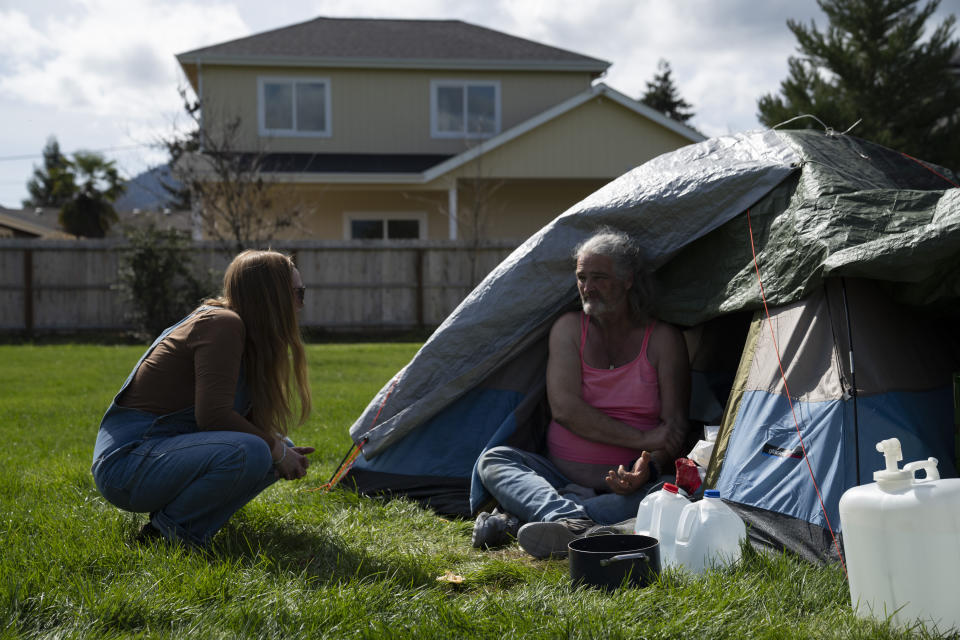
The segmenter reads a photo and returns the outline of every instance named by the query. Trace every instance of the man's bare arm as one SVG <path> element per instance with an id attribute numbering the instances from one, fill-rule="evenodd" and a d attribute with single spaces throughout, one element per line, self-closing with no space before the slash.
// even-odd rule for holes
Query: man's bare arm
<path id="1" fill-rule="evenodd" d="M 612 418 L 591 406 L 582 399 L 582 385 L 579 348 L 580 330 L 578 313 L 568 313 L 557 320 L 551 330 L 547 371 L 547 392 L 553 419 L 574 433 L 589 440 L 641 450 L 656 451 L 663 449 L 670 451 L 678 450 L 686 431 L 677 438 L 675 420 L 663 421 L 659 427 L 651 430 L 641 431 Z M 685 359 L 686 348 L 681 336 L 680 341 Z"/>
<path id="2" fill-rule="evenodd" d="M 674 461 L 681 453 L 689 428 L 690 376 L 688 351 L 682 334 L 677 328 L 661 322 L 655 329 L 656 340 L 651 339 L 651 344 L 648 348 L 648 354 L 657 371 L 661 403 L 661 424 L 670 433 L 663 448 L 651 451 L 651 457 L 661 473 L 672 473 Z"/>

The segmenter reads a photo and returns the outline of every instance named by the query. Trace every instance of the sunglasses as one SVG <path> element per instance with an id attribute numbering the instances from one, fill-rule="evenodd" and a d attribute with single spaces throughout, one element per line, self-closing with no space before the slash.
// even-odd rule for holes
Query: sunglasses
<path id="1" fill-rule="evenodd" d="M 294 287 L 294 292 L 297 300 L 301 305 L 304 304 L 306 287 Z"/>

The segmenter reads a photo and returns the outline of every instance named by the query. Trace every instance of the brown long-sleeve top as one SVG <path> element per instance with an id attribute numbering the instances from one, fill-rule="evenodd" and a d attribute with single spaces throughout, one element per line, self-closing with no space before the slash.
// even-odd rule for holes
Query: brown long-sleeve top
<path id="1" fill-rule="evenodd" d="M 228 309 L 212 307 L 198 312 L 174 329 L 145 359 L 118 401 L 120 406 L 142 410 L 159 415 L 167 414 L 193 406 L 198 427 L 202 430 L 226 430 L 250 433 L 263 438 L 272 450 L 276 437 L 261 430 L 233 408 L 245 339 L 245 328 L 239 315 Z"/>

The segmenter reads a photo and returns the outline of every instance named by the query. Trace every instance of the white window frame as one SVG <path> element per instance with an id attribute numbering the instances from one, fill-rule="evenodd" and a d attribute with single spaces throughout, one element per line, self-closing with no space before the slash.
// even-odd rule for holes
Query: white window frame
<path id="1" fill-rule="evenodd" d="M 331 101 L 332 87 L 330 79 L 326 77 L 298 76 L 258 76 L 258 121 L 259 135 L 263 137 L 279 136 L 288 137 L 332 137 L 332 114 Z M 321 131 L 303 131 L 296 128 L 296 83 L 324 84 L 325 129 Z M 293 98 L 293 129 L 267 129 L 265 120 L 266 116 L 265 94 L 264 87 L 265 83 L 290 83 L 294 85 Z"/>
<path id="2" fill-rule="evenodd" d="M 356 242 L 365 241 L 352 238 L 351 225 L 352 221 L 375 220 L 384 221 L 384 235 L 387 231 L 387 224 L 389 220 L 417 220 L 419 224 L 419 236 L 416 240 L 424 240 L 428 239 L 427 217 L 424 212 L 387 212 L 365 211 L 343 212 L 343 234 L 344 240 Z M 398 241 L 385 237 L 375 241 Z"/>
<path id="3" fill-rule="evenodd" d="M 498 135 L 501 131 L 501 99 L 500 82 L 496 80 L 433 79 L 430 83 L 431 137 L 438 138 L 473 139 L 488 138 Z M 494 87 L 494 131 L 490 133 L 472 133 L 467 131 L 468 121 L 466 93 L 469 86 L 477 86 Z M 442 131 L 438 129 L 439 116 L 438 107 L 438 89 L 442 88 L 462 88 L 464 93 L 464 107 L 463 130 L 458 132 Z"/>

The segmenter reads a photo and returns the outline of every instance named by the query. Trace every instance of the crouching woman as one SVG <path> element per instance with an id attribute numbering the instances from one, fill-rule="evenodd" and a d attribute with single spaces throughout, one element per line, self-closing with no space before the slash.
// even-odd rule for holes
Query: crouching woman
<path id="1" fill-rule="evenodd" d="M 295 480 L 305 476 L 313 447 L 295 447 L 286 436 L 289 425 L 305 423 L 311 409 L 305 354 L 299 331 L 298 313 L 303 304 L 304 286 L 290 257 L 274 251 L 244 251 L 226 269 L 222 294 L 208 301 L 160 335 L 135 366 L 102 419 L 94 451 L 92 472 L 98 489 L 107 500 L 122 510 L 150 513 L 150 520 L 140 531 L 139 538 L 159 537 L 204 547 L 234 513 L 277 479 Z"/>

